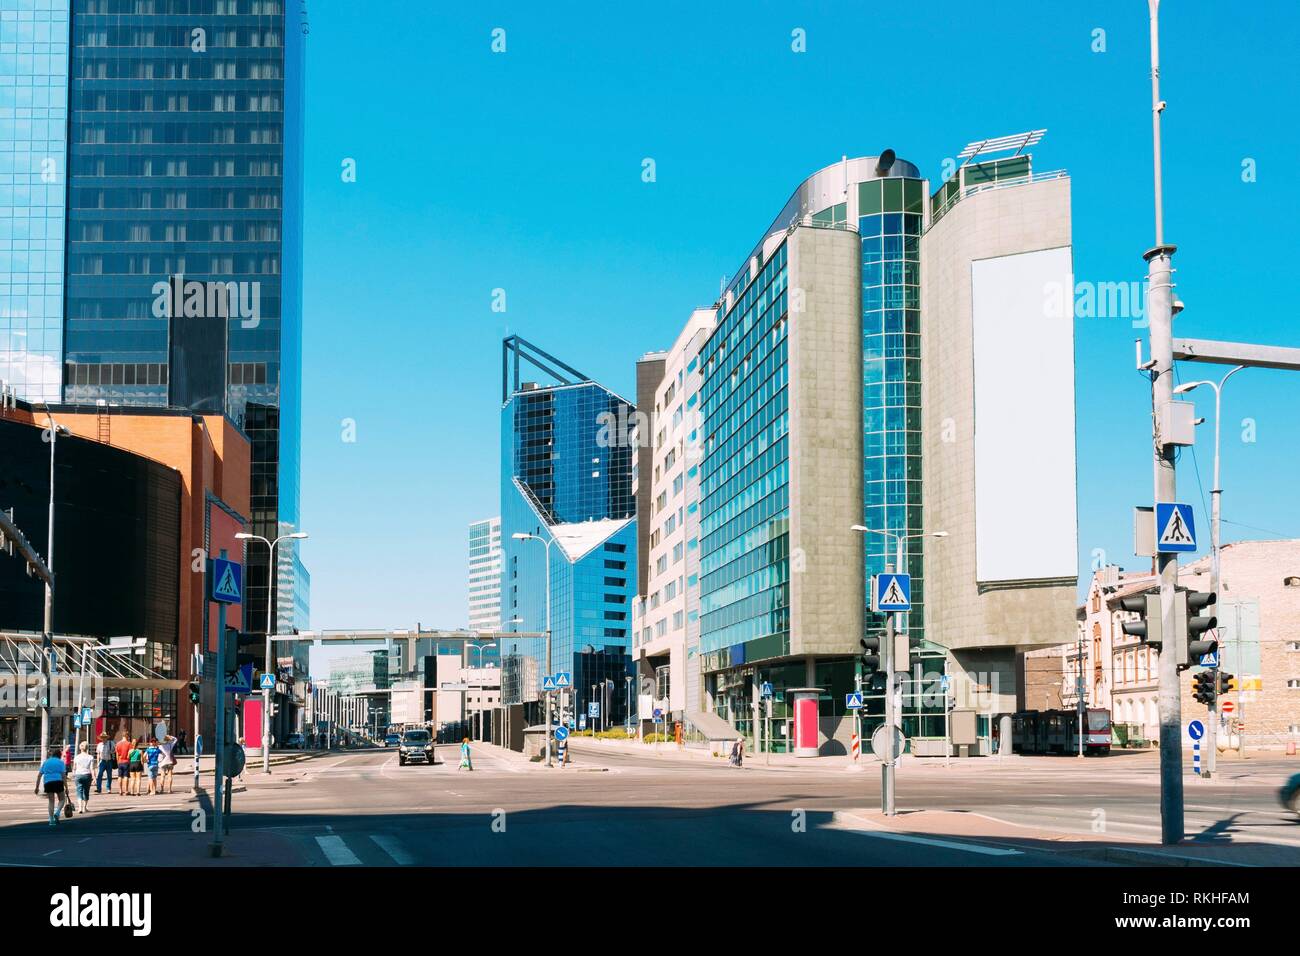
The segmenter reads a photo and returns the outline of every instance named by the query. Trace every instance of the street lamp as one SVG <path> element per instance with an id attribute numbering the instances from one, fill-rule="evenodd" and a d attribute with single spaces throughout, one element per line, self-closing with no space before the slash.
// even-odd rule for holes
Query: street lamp
<path id="1" fill-rule="evenodd" d="M 475 739 L 482 741 L 482 722 L 481 718 L 482 706 L 482 702 L 480 699 L 479 706 L 475 711 L 476 723 Z M 479 670 L 482 666 L 482 649 L 496 647 L 496 643 L 491 642 L 482 644 L 468 643 L 466 646 L 474 648 L 479 653 Z M 481 693 L 483 688 L 480 682 L 479 689 Z"/>
<path id="2" fill-rule="evenodd" d="M 44 631 L 41 663 L 45 678 L 43 689 L 45 703 L 41 710 L 41 760 L 45 759 L 49 752 L 51 688 L 53 676 L 51 662 L 53 648 L 52 603 L 53 599 L 51 582 L 47 578 L 44 588 Z M 55 453 L 58 434 L 70 435 L 67 426 L 57 425 L 47 407 L 46 414 L 49 425 L 46 432 L 50 446 L 49 497 L 46 566 L 52 578 L 54 569 L 53 554 L 54 547 L 55 485 Z"/>
<path id="3" fill-rule="evenodd" d="M 258 540 L 269 546 L 267 581 L 267 620 L 265 640 L 265 673 L 274 673 L 272 661 L 272 604 L 271 595 L 273 590 L 275 569 L 274 560 L 275 547 L 282 541 L 290 539 L 305 539 L 309 535 L 304 532 L 296 532 L 280 536 L 271 541 L 264 537 L 243 532 L 234 535 L 237 540 Z M 270 688 L 263 688 L 262 741 L 263 770 L 265 774 L 270 774 Z"/>
<path id="4" fill-rule="evenodd" d="M 885 701 L 885 719 L 888 759 L 882 762 L 882 811 L 886 816 L 896 815 L 895 800 L 896 746 L 897 721 L 894 705 L 894 674 L 896 667 L 894 641 L 894 612 L 886 616 L 886 633 L 882 655 L 887 679 Z M 900 573 L 907 573 L 904 561 L 904 540 L 911 538 L 927 537 L 944 538 L 948 536 L 947 531 L 923 532 L 904 534 L 871 528 L 861 525 L 852 525 L 850 530 L 864 534 L 878 533 L 893 538 L 896 544 L 896 565 L 886 564 L 886 572 L 892 572 L 897 567 Z M 903 661 L 903 668 L 907 667 L 907 661 Z"/>
<path id="5" fill-rule="evenodd" d="M 551 613 L 550 548 L 552 540 L 535 534 L 520 532 L 515 532 L 512 536 L 515 540 L 526 541 L 530 540 L 540 542 L 545 546 L 546 554 L 545 581 L 546 592 L 545 663 L 546 675 L 550 675 L 552 671 L 551 648 Z M 546 700 L 545 707 L 546 739 L 545 738 L 546 767 L 552 767 L 551 738 L 551 692 L 544 691 Z"/>
<path id="6" fill-rule="evenodd" d="M 1230 370 L 1218 383 L 1207 380 L 1186 383 L 1174 388 L 1173 395 L 1184 394 L 1204 385 L 1213 389 L 1215 397 L 1215 416 L 1213 482 L 1211 493 L 1211 590 L 1217 597 L 1220 587 L 1220 514 L 1222 489 L 1220 482 L 1220 435 L 1222 390 L 1228 379 L 1246 366 L 1239 365 Z M 1215 768 L 1217 745 L 1217 719 L 1217 699 L 1211 709 L 1213 714 L 1209 722 L 1205 776 L 1211 776 Z M 1210 669 L 1216 676 L 1216 688 L 1218 667 Z"/>

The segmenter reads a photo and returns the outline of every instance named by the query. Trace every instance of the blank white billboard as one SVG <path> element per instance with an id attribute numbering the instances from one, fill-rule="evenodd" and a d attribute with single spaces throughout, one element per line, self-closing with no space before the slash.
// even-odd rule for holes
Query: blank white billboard
<path id="1" fill-rule="evenodd" d="M 976 532 L 976 574 L 979 582 L 1077 577 L 1077 535 L 1072 261 L 1069 247 L 973 261 L 972 268 Z"/>

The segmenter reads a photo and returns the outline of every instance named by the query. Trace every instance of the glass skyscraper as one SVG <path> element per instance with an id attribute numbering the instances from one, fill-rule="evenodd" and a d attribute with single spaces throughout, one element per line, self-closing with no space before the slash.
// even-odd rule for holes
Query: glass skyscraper
<path id="1" fill-rule="evenodd" d="M 75 0 L 63 6 L 63 41 L 71 40 L 67 82 L 67 253 L 62 328 L 62 399 L 77 404 L 167 405 L 225 412 L 251 439 L 251 532 L 270 538 L 298 528 L 301 343 L 302 166 L 305 29 L 297 0 Z M 294 548 L 279 549 L 274 592 L 268 595 L 265 547 L 256 544 L 247 551 L 245 611 L 253 628 L 266 619 L 267 600 L 273 601 L 277 631 L 307 626 L 308 578 Z M 26 67 L 53 77 L 60 68 L 53 52 Z"/>
<path id="2" fill-rule="evenodd" d="M 0 382 L 11 387 L 19 399 L 35 402 L 58 402 L 61 398 L 68 75 L 69 6 L 67 0 L 0 0 Z"/>
<path id="3" fill-rule="evenodd" d="M 631 477 L 632 445 L 629 437 L 635 406 L 575 371 L 576 382 L 562 376 L 556 385 L 519 382 L 516 364 L 515 385 L 505 384 L 501 436 L 501 533 L 502 555 L 501 614 L 504 630 L 546 631 L 548 565 L 550 586 L 551 670 L 572 673 L 574 716 L 586 715 L 592 697 L 609 702 L 608 715 L 602 706 L 602 720 L 617 723 L 624 721 L 630 660 L 632 603 L 636 590 L 636 519 Z M 506 691 L 506 703 L 530 702 L 528 689 L 512 685 Z M 537 647 L 538 664 L 528 671 L 539 678 L 547 672 L 542 650 Z M 531 346 L 507 339 L 506 352 Z M 515 533 L 535 535 L 539 540 L 515 540 Z M 562 364 L 539 352 L 548 360 L 545 371 Z"/>
<path id="4" fill-rule="evenodd" d="M 499 630 L 501 626 L 501 523 L 498 517 L 470 523 L 469 531 L 468 625 L 471 630 Z"/>

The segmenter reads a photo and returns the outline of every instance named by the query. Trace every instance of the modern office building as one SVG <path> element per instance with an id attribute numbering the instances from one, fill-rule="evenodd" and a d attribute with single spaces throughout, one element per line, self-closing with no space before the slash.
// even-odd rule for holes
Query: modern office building
<path id="1" fill-rule="evenodd" d="M 468 627 L 472 630 L 499 630 L 501 626 L 501 524 L 499 516 L 471 523 L 469 527 Z"/>
<path id="2" fill-rule="evenodd" d="M 573 715 L 585 717 L 594 698 L 604 698 L 599 723 L 622 723 L 626 718 L 637 544 L 636 506 L 632 491 L 633 404 L 563 362 L 514 335 L 504 341 L 501 449 L 501 531 L 502 553 L 501 615 L 513 630 L 545 632 L 549 613 L 551 636 L 551 672 L 571 672 Z M 538 649 L 536 670 L 507 659 L 503 664 L 503 704 L 539 709 L 535 690 L 521 685 L 520 676 L 533 672 L 538 680 L 546 673 L 545 651 Z M 549 386 L 520 379 L 526 365 L 555 380 Z"/>
<path id="3" fill-rule="evenodd" d="M 960 154 L 965 163 L 934 195 L 918 168 L 887 151 L 876 157 L 841 160 L 803 181 L 731 280 L 716 306 L 717 323 L 700 350 L 703 456 L 700 468 L 700 648 L 705 709 L 753 736 L 759 714 L 777 750 L 790 738 L 788 688 L 819 688 L 822 753 L 844 752 L 854 726 L 844 698 L 859 682 L 858 638 L 884 629 L 884 618 L 865 610 L 869 578 L 897 562 L 912 575 L 912 610 L 903 624 L 918 643 L 911 666 L 964 679 L 982 699 L 980 730 L 987 741 L 997 732 L 992 718 L 1015 709 L 1015 650 L 1067 640 L 1074 630 L 1075 547 L 1073 347 L 1068 177 L 1034 172 L 1025 149 L 1042 138 L 1038 132 L 972 144 Z M 918 753 L 944 738 L 945 704 L 908 692 L 902 722 Z M 1049 539 L 1045 547 L 1023 548 L 1023 522 L 1028 514 Z M 867 731 L 880 719 L 884 697 L 868 684 Z M 770 682 L 774 691 L 771 721 L 759 705 L 759 687 Z"/>
<path id="4" fill-rule="evenodd" d="M 700 710 L 699 605 L 700 467 L 701 449 L 699 390 L 702 378 L 699 351 L 717 320 L 713 308 L 695 309 L 670 350 L 645 356 L 637 364 L 638 406 L 650 416 L 638 433 L 634 480 L 638 517 L 638 596 L 634 606 L 633 657 L 637 670 L 638 716 L 643 730 L 651 730 L 655 711 L 662 713 L 664 729 Z"/>
<path id="5" fill-rule="evenodd" d="M 303 103 L 305 68 L 305 12 L 299 0 L 0 0 L 0 211 L 0 378 L 18 387 L 21 398 L 82 405 L 178 407 L 203 415 L 227 415 L 252 441 L 252 533 L 271 538 L 299 526 L 299 485 Z M 266 548 L 256 542 L 247 552 L 245 610 L 252 628 L 263 629 L 269 600 L 277 631 L 307 626 L 309 582 L 295 548 L 279 549 L 274 587 L 268 588 Z"/>
<path id="6" fill-rule="evenodd" d="M 69 0 L 0 0 L 0 381 L 12 387 L 19 398 L 34 402 L 61 401 L 66 184 Z"/>

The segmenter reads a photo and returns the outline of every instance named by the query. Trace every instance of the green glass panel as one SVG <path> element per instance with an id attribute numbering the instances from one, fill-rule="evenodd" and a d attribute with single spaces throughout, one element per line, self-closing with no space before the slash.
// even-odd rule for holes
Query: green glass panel
<path id="1" fill-rule="evenodd" d="M 888 178 L 883 181 L 884 193 L 884 211 L 889 212 L 901 212 L 903 203 L 902 197 L 903 187 L 903 180 L 896 178 Z"/>
<path id="2" fill-rule="evenodd" d="M 904 181 L 904 211 L 914 213 L 921 213 L 923 208 L 922 204 L 924 196 L 922 181 L 909 179 Z"/>
<path id="3" fill-rule="evenodd" d="M 859 215 L 867 215 L 882 212 L 881 199 L 881 182 L 877 180 L 859 183 Z"/>

